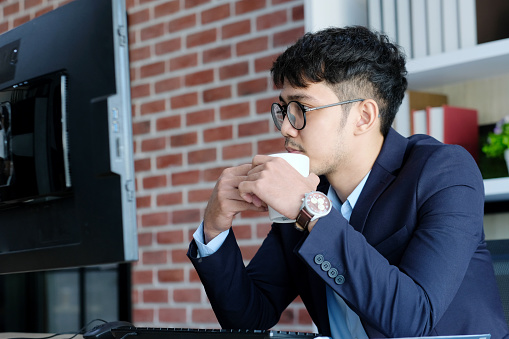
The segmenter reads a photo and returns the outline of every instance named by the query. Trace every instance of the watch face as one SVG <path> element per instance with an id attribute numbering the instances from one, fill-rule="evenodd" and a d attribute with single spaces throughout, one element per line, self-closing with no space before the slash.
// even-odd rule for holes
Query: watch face
<path id="1" fill-rule="evenodd" d="M 331 208 L 331 204 L 330 200 L 326 196 L 326 195 L 320 192 L 314 192 L 306 195 L 306 204 L 308 211 L 318 216 L 325 215 L 329 212 Z"/>

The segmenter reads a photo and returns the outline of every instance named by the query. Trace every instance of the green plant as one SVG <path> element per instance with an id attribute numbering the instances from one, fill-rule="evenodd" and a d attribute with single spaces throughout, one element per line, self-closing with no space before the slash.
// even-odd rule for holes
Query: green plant
<path id="1" fill-rule="evenodd" d="M 509 116 L 507 116 L 502 119 L 496 123 L 494 130 L 488 134 L 487 141 L 482 147 L 482 151 L 489 157 L 499 157 L 503 155 L 505 150 L 509 148 Z"/>

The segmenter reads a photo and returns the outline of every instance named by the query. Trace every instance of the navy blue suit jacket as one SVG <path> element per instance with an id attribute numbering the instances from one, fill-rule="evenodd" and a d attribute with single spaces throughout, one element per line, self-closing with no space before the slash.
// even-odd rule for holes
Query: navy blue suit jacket
<path id="1" fill-rule="evenodd" d="M 392 337 L 490 333 L 494 339 L 509 337 L 495 280 L 491 259 L 484 240 L 483 223 L 484 189 L 478 167 L 468 152 L 459 146 L 445 145 L 427 136 L 413 136 L 406 139 L 391 129 L 348 222 L 337 210 L 320 219 L 310 233 L 297 231 L 291 224 L 275 224 L 255 256 L 246 268 L 232 231 L 218 251 L 209 257 L 197 259 L 196 246 L 192 241 L 188 254 L 201 279 L 214 311 L 222 328 L 269 329 L 277 323 L 283 310 L 299 295 L 302 300 L 322 335 L 331 335 L 326 304 L 325 284 L 329 284 L 359 316 L 369 337 Z M 318 189 L 327 192 L 329 185 L 323 178 Z"/>

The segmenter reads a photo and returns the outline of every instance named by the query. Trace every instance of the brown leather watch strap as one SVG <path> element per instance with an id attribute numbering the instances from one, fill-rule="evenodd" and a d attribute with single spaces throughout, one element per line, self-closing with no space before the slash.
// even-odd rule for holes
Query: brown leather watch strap
<path id="1" fill-rule="evenodd" d="M 312 217 L 309 213 L 305 208 L 302 208 L 299 213 L 296 219 L 296 223 L 295 225 L 298 230 L 303 231 L 307 230 L 308 225 L 312 218 Z"/>

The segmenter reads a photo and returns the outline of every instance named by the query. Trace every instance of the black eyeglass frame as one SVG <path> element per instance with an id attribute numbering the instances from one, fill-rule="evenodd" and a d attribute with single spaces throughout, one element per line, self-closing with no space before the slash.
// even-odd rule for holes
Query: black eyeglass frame
<path id="1" fill-rule="evenodd" d="M 285 105 L 281 105 L 278 103 L 273 103 L 271 106 L 271 113 L 274 123 L 279 131 L 281 131 L 283 121 L 288 114 L 287 111 L 288 106 L 293 102 L 297 104 L 302 111 L 303 115 L 303 126 L 300 128 L 295 127 L 290 118 L 289 121 L 292 127 L 297 130 L 301 130 L 305 128 L 306 124 L 306 112 L 308 112 L 320 109 L 341 105 L 356 102 L 363 101 L 366 99 L 354 99 L 331 104 L 311 108 L 307 108 L 298 101 L 293 101 L 287 102 L 289 103 Z M 278 107 L 280 110 L 283 117 L 280 124 L 278 120 L 274 111 L 274 107 Z"/>

